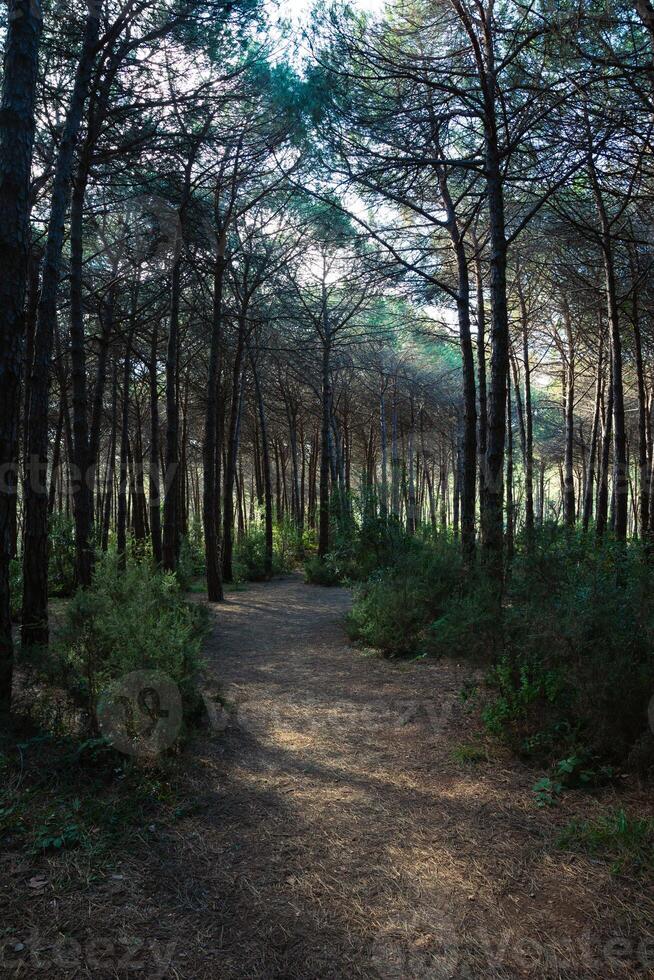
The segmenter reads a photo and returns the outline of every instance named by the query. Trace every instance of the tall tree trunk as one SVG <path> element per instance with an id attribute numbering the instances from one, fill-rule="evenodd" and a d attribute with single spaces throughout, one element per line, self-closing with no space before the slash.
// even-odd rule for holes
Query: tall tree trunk
<path id="1" fill-rule="evenodd" d="M 264 490 L 265 510 L 265 524 L 264 574 L 269 578 L 272 576 L 273 566 L 273 521 L 272 488 L 270 457 L 265 408 L 255 359 L 250 351 L 250 362 L 252 369 L 260 428 Z"/>
<path id="2" fill-rule="evenodd" d="M 521 311 L 522 359 L 523 375 L 525 444 L 524 449 L 525 493 L 525 532 L 528 549 L 533 541 L 534 524 L 534 488 L 533 431 L 533 415 L 531 391 L 531 370 L 529 352 L 529 330 L 528 313 L 524 295 L 519 287 L 519 296 Z"/>
<path id="3" fill-rule="evenodd" d="M 172 571 L 176 570 L 180 544 L 180 522 L 179 518 L 180 490 L 179 415 L 178 388 L 179 354 L 179 327 L 182 265 L 180 233 L 178 232 L 171 278 L 171 305 L 165 370 L 166 384 L 166 444 L 164 488 L 162 562 L 165 570 Z"/>
<path id="4" fill-rule="evenodd" d="M 392 504 L 391 508 L 393 517 L 397 519 L 400 513 L 400 464 L 398 440 L 398 415 L 397 392 L 397 377 L 395 377 L 393 387 L 391 430 L 391 496 Z"/>
<path id="5" fill-rule="evenodd" d="M 149 479 L 149 499 L 150 531 L 154 561 L 157 566 L 161 566 L 163 558 L 162 545 L 159 449 L 160 438 L 159 423 L 159 398 L 157 365 L 158 343 L 158 323 L 155 319 L 152 334 L 149 365 L 150 426 Z"/>
<path id="6" fill-rule="evenodd" d="M 611 341 L 611 357 L 612 361 L 611 382 L 612 391 L 614 456 L 613 461 L 613 487 L 615 514 L 615 533 L 618 540 L 625 541 L 627 532 L 628 498 L 628 484 L 626 458 L 626 439 L 621 340 L 618 297 L 617 293 L 611 224 L 605 206 L 602 192 L 591 154 L 589 169 L 600 226 L 601 243 L 604 271 L 606 299 Z"/>
<path id="7" fill-rule="evenodd" d="M 565 415 L 564 494 L 563 504 L 565 525 L 570 528 L 575 525 L 575 493 L 573 460 L 574 438 L 574 408 L 575 386 L 575 346 L 569 309 L 565 303 L 563 312 L 567 346 L 567 360 L 565 368 Z"/>
<path id="8" fill-rule="evenodd" d="M 5 41 L 2 99 L 0 111 L 0 296 L 0 478 L 3 484 L 0 488 L 0 713 L 8 712 L 11 706 L 13 667 L 13 646 L 10 607 L 9 570 L 14 547 L 15 502 L 17 483 L 17 434 L 19 419 L 21 361 L 24 330 L 24 308 L 30 245 L 30 178 L 35 124 L 34 113 L 39 47 L 42 23 L 38 0 L 9 0 L 8 23 Z M 44 493 L 47 524 L 47 497 Z"/>
<path id="9" fill-rule="evenodd" d="M 128 453 L 129 429 L 129 399 L 131 372 L 131 346 L 132 336 L 130 331 L 130 335 L 124 361 L 122 400 L 119 476 L 117 523 L 117 551 L 121 565 L 125 567 L 126 559 L 127 509 Z"/>
<path id="10" fill-rule="evenodd" d="M 485 345 L 485 302 L 484 298 L 480 248 L 476 238 L 474 242 L 475 250 L 476 300 L 477 328 L 476 348 L 477 354 L 478 398 L 478 429 L 477 448 L 478 464 L 480 523 L 483 530 L 485 523 L 486 491 L 486 461 L 488 417 L 487 408 L 486 358 Z"/>
<path id="11" fill-rule="evenodd" d="M 24 538 L 22 640 L 25 645 L 48 645 L 48 529 L 47 498 L 43 485 L 47 468 L 48 440 L 48 398 L 51 355 L 57 316 L 57 304 L 65 221 L 71 184 L 74 152 L 88 95 L 99 32 L 102 3 L 89 4 L 81 53 L 55 164 L 50 213 L 45 251 L 35 344 L 35 352 L 30 384 L 27 450 L 29 466 L 25 492 L 25 534 Z"/>
<path id="12" fill-rule="evenodd" d="M 81 586 L 89 586 L 91 581 L 93 558 L 92 543 L 90 539 L 93 516 L 93 487 L 90 475 L 87 386 L 87 380 L 82 289 L 83 247 L 83 223 L 84 203 L 90 168 L 90 148 L 86 146 L 82 155 L 73 188 L 70 221 L 70 241 L 71 261 L 70 284 L 70 345 L 72 366 L 74 462 L 79 482 L 73 497 L 73 510 L 75 525 L 75 566 L 77 583 Z"/>
<path id="13" fill-rule="evenodd" d="M 608 396 L 604 419 L 598 496 L 596 512 L 596 534 L 598 539 L 602 539 L 606 528 L 608 508 L 609 462 L 611 445 L 613 418 L 613 406 L 614 388 L 610 373 L 608 385 Z"/>
<path id="14" fill-rule="evenodd" d="M 330 362 L 331 350 L 331 336 L 325 308 L 325 332 L 323 340 L 322 371 L 322 406 L 320 452 L 319 510 L 318 556 L 323 559 L 329 549 L 330 497 L 331 417 L 331 366 Z"/>
<path id="15" fill-rule="evenodd" d="M 457 313 L 462 361 L 464 415 L 463 424 L 462 459 L 462 472 L 457 474 L 461 495 L 461 540 L 464 557 L 468 564 L 473 559 L 475 547 L 477 437 L 476 384 L 470 318 L 470 291 L 468 263 L 463 239 L 458 226 L 455 209 L 449 190 L 444 171 L 439 167 L 438 176 L 441 196 L 446 212 L 448 229 L 455 255 L 457 267 Z"/>
<path id="16" fill-rule="evenodd" d="M 593 511 L 594 486 L 595 480 L 595 465 L 597 454 L 603 392 L 603 374 L 604 370 L 603 347 L 603 340 L 601 337 L 598 358 L 595 398 L 594 411 L 588 462 L 582 519 L 582 526 L 584 531 L 588 530 Z"/>
<path id="17" fill-rule="evenodd" d="M 237 344 L 234 360 L 232 379 L 232 394 L 224 484 L 223 517 L 223 581 L 232 582 L 234 505 L 233 496 L 240 428 L 243 382 L 243 360 L 247 323 L 247 307 L 241 313 L 239 320 Z"/>
<path id="18" fill-rule="evenodd" d="M 217 443 L 217 417 L 215 403 L 219 398 L 220 380 L 222 367 L 223 319 L 222 300 L 225 269 L 225 234 L 220 234 L 214 270 L 213 307 L 212 326 L 208 373 L 203 456 L 203 522 L 207 576 L 207 596 L 209 601 L 216 602 L 224 599 L 220 559 L 217 497 L 219 490 L 215 478 Z"/>
<path id="19" fill-rule="evenodd" d="M 379 401 L 380 427 L 381 471 L 380 496 L 380 516 L 385 520 L 388 515 L 388 483 L 387 460 L 387 441 L 386 410 L 384 396 L 384 379 L 382 374 Z"/>
<path id="20" fill-rule="evenodd" d="M 506 554 L 509 565 L 513 558 L 515 549 L 515 524 L 513 478 L 513 434 L 510 378 L 507 378 L 507 417 L 506 476 Z"/>
<path id="21" fill-rule="evenodd" d="M 632 286 L 632 314 L 634 333 L 634 345 L 636 368 L 638 403 L 638 460 L 639 494 L 638 517 L 640 525 L 640 536 L 643 541 L 647 539 L 649 532 L 649 495 L 648 462 L 647 410 L 640 324 L 639 289 L 635 281 Z M 634 270 L 634 278 L 637 278 L 637 270 Z"/>
<path id="22" fill-rule="evenodd" d="M 114 486 L 115 463 L 117 443 L 118 413 L 118 365 L 115 361 L 113 371 L 111 427 L 110 441 L 105 479 L 105 492 L 102 519 L 101 550 L 105 553 L 108 549 L 111 518 L 111 509 Z"/>
<path id="23" fill-rule="evenodd" d="M 411 395 L 410 402 L 411 415 L 407 440 L 408 497 L 407 502 L 407 530 L 410 535 L 414 534 L 416 529 L 416 503 L 415 490 L 414 467 L 414 417 L 413 398 Z"/>

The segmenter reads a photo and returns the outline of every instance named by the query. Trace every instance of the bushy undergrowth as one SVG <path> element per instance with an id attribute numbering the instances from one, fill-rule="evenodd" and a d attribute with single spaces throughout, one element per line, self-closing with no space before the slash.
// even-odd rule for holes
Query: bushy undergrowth
<path id="1" fill-rule="evenodd" d="M 194 801 L 181 795 L 177 760 L 163 758 L 146 766 L 122 756 L 102 738 L 81 739 L 70 736 L 28 730 L 0 734 L 0 845 L 4 852 L 23 852 L 34 874 L 40 858 L 76 849 L 92 868 L 101 869 L 115 861 L 121 850 L 152 832 L 154 826 L 176 824 L 192 812 Z"/>
<path id="2" fill-rule="evenodd" d="M 539 747 L 554 752 L 562 745 L 582 746 L 604 758 L 624 760 L 647 728 L 647 706 L 654 690 L 654 570 L 639 545 L 618 546 L 610 541 L 599 549 L 594 539 L 546 527 L 530 552 L 522 551 L 514 564 L 503 614 L 504 656 L 495 673 L 499 694 L 490 716 L 498 724 L 498 711 L 506 711 L 503 730 L 527 752 Z M 510 699 L 522 691 L 521 702 L 510 708 Z"/>
<path id="3" fill-rule="evenodd" d="M 250 527 L 246 533 L 238 537 L 234 549 L 233 569 L 234 581 L 238 582 L 255 581 L 264 581 L 269 577 L 265 564 L 265 528 L 261 525 L 255 525 Z M 273 557 L 271 575 L 280 575 L 293 570 L 302 562 L 309 538 L 289 522 L 280 522 L 273 527 Z"/>
<path id="4" fill-rule="evenodd" d="M 381 569 L 389 569 L 404 558 L 408 547 L 416 542 L 426 543 L 431 533 L 422 528 L 415 538 L 410 538 L 396 519 L 390 518 L 386 519 L 353 512 L 333 521 L 330 536 L 331 545 L 328 553 L 322 559 L 313 554 L 305 563 L 306 578 L 309 583 L 329 586 L 365 582 Z"/>
<path id="5" fill-rule="evenodd" d="M 356 589 L 354 606 L 348 620 L 350 635 L 391 655 L 407 655 L 427 648 L 429 624 L 444 614 L 451 596 L 460 588 L 461 566 L 458 550 L 452 542 L 446 539 L 430 542 L 415 538 L 406 538 L 401 545 L 396 543 L 394 561 L 376 572 Z"/>
<path id="6" fill-rule="evenodd" d="M 204 575 L 206 571 L 206 563 L 204 547 L 202 537 L 192 530 L 190 534 L 182 537 L 180 544 L 180 550 L 176 572 L 176 577 L 181 589 L 185 591 L 189 590 L 194 580 Z"/>
<path id="7" fill-rule="evenodd" d="M 654 767 L 654 739 L 648 739 L 647 705 L 654 692 L 654 566 L 637 544 L 619 546 L 610 541 L 598 548 L 595 538 L 548 525 L 536 535 L 529 549 L 520 541 L 500 605 L 496 582 L 489 581 L 480 567 L 463 573 L 457 543 L 444 537 L 398 537 L 368 579 L 357 588 L 349 625 L 351 636 L 392 656 L 424 653 L 486 660 L 491 697 L 482 714 L 488 728 L 521 752 L 544 760 L 583 758 L 585 772 L 602 771 L 601 759 L 623 763 L 639 752 L 639 768 Z"/>
<path id="8" fill-rule="evenodd" d="M 121 677 L 135 670 L 156 670 L 166 674 L 180 687 L 186 720 L 196 716 L 200 709 L 195 680 L 200 661 L 200 650 L 205 624 L 205 614 L 202 607 L 189 605 L 184 599 L 174 575 L 154 569 L 149 563 L 128 562 L 122 570 L 114 553 L 98 556 L 91 588 L 77 591 L 66 608 L 63 621 L 49 650 L 33 659 L 37 678 L 65 691 L 87 720 L 90 730 L 97 731 L 99 698 Z"/>

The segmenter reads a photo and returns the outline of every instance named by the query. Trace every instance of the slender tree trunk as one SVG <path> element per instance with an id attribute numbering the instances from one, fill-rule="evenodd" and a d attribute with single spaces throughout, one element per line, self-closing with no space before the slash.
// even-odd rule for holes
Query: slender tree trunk
<path id="1" fill-rule="evenodd" d="M 218 602 L 224 598 L 221 568 L 219 543 L 218 508 L 217 499 L 219 491 L 215 476 L 217 445 L 217 419 L 215 402 L 219 397 L 220 381 L 222 366 L 222 327 L 223 317 L 222 302 L 225 267 L 225 235 L 221 234 L 219 241 L 214 271 L 213 314 L 208 374 L 203 455 L 203 522 L 207 576 L 207 595 L 209 601 Z"/>
<path id="2" fill-rule="evenodd" d="M 601 419 L 601 406 L 603 394 L 603 373 L 604 369 L 603 356 L 603 343 L 600 337 L 594 411 L 589 452 L 588 469 L 586 479 L 582 521 L 583 530 L 587 531 L 592 517 L 595 479 L 595 463 L 597 455 L 600 419 Z"/>
<path id="3" fill-rule="evenodd" d="M 505 230 L 502 179 L 494 120 L 494 97 L 493 109 L 487 108 L 486 157 L 487 178 L 486 182 L 491 245 L 490 268 L 490 286 L 492 319 L 491 338 L 491 376 L 489 396 L 488 435 L 486 458 L 486 524 L 483 541 L 485 561 L 500 587 L 503 576 L 503 477 L 506 430 L 506 411 L 509 356 L 509 340 L 506 289 L 506 272 L 507 250 Z"/>
<path id="4" fill-rule="evenodd" d="M 468 34 L 475 39 L 477 67 L 482 85 L 485 170 L 485 185 L 488 213 L 490 249 L 490 268 L 489 283 L 491 302 L 491 374 L 489 396 L 487 448 L 486 452 L 485 525 L 482 529 L 484 561 L 501 596 L 503 578 L 503 547 L 504 539 L 503 488 L 508 368 L 509 364 L 509 334 L 506 277 L 507 253 L 503 188 L 504 175 L 499 151 L 493 8 L 489 6 L 488 15 L 483 24 L 483 54 L 475 30 L 465 9 L 456 1 L 456 9 Z"/>
<path id="5" fill-rule="evenodd" d="M 265 510 L 265 536 L 264 569 L 266 577 L 271 578 L 273 567 L 273 522 L 272 485 L 269 446 L 265 408 L 256 365 L 254 358 L 250 354 L 250 361 L 252 368 L 260 427 L 264 488 Z"/>
<path id="6" fill-rule="evenodd" d="M 163 568 L 171 572 L 176 569 L 180 543 L 180 474 L 179 419 L 178 384 L 179 360 L 179 325 L 181 290 L 181 274 L 182 268 L 181 243 L 178 239 L 175 245 L 176 252 L 171 275 L 171 304 L 165 373 L 166 377 L 166 445 L 164 487 L 162 558 Z"/>
<path id="7" fill-rule="evenodd" d="M 454 206 L 443 169 L 439 169 L 438 179 L 457 265 L 457 312 L 462 360 L 464 411 L 462 453 L 462 473 L 457 475 L 461 492 L 461 539 L 463 553 L 467 564 L 473 560 L 475 549 L 477 435 L 476 391 L 474 361 L 470 319 L 470 291 L 468 263 L 463 239 L 459 230 Z"/>
<path id="8" fill-rule="evenodd" d="M 53 448 L 48 506 L 48 511 L 49 515 L 53 514 L 56 497 L 57 480 L 60 468 L 61 448 L 63 433 L 65 406 L 65 391 L 60 392 L 60 405 Z"/>
<path id="9" fill-rule="evenodd" d="M 609 474 L 609 463 L 612 433 L 613 415 L 613 404 L 614 388 L 611 376 L 609 376 L 608 389 L 608 396 L 604 420 L 604 427 L 602 443 L 599 487 L 596 514 L 596 537 L 601 540 L 605 532 L 607 521 Z"/>
<path id="10" fill-rule="evenodd" d="M 521 307 L 522 348 L 524 399 L 525 447 L 524 454 L 525 482 L 525 530 L 528 549 L 531 545 L 534 528 L 534 503 L 533 480 L 534 465 L 533 454 L 533 415 L 531 391 L 531 371 L 529 353 L 529 337 L 527 308 L 521 291 L 520 293 Z"/>
<path id="11" fill-rule="evenodd" d="M 507 377 L 507 417 L 506 476 L 506 553 L 509 566 L 513 558 L 515 549 L 515 526 L 513 478 L 513 434 L 510 378 Z"/>
<path id="12" fill-rule="evenodd" d="M 632 296 L 632 312 L 634 332 L 634 344 L 636 367 L 638 403 L 638 458 L 639 496 L 638 515 L 640 526 L 640 536 L 643 541 L 647 539 L 649 532 L 649 495 L 648 460 L 647 409 L 640 323 L 639 294 L 637 286 L 634 282 Z"/>
<path id="13" fill-rule="evenodd" d="M 223 512 L 223 579 L 226 583 L 232 581 L 234 507 L 233 494 L 239 438 L 243 382 L 243 361 L 245 338 L 247 309 L 243 309 L 239 322 L 237 345 L 234 360 L 232 380 L 232 395 L 225 470 Z"/>
<path id="14" fill-rule="evenodd" d="M 320 453 L 319 512 L 318 556 L 323 559 L 329 549 L 330 499 L 330 464 L 331 448 L 330 444 L 331 404 L 331 366 L 330 362 L 331 348 L 331 338 L 325 309 L 325 319 L 326 327 L 323 342 L 322 371 L 322 415 Z"/>
<path id="15" fill-rule="evenodd" d="M 57 317 L 57 304 L 65 221 L 71 184 L 74 152 L 88 94 L 100 25 L 101 2 L 89 5 L 81 53 L 55 165 L 35 341 L 35 352 L 30 384 L 27 448 L 29 475 L 25 489 L 25 527 L 23 569 L 23 625 L 22 640 L 25 645 L 48 645 L 48 529 L 47 496 L 44 485 L 47 466 L 48 442 L 48 399 L 51 356 Z"/>
<path id="16" fill-rule="evenodd" d="M 564 465 L 564 496 L 563 500 L 564 520 L 567 527 L 572 528 L 575 523 L 575 493 L 573 459 L 574 441 L 574 408 L 575 386 L 575 346 L 569 309 L 566 304 L 563 311 L 567 345 L 567 361 L 565 369 L 565 433 L 564 442 L 565 446 Z"/>
<path id="17" fill-rule="evenodd" d="M 132 463 L 134 488 L 133 490 L 138 519 L 134 521 L 134 531 L 137 541 L 144 542 L 148 533 L 147 510 L 145 502 L 144 467 L 142 433 L 142 422 L 139 401 L 135 399 L 136 421 L 135 439 L 132 445 Z"/>
<path id="18" fill-rule="evenodd" d="M 71 272 L 70 277 L 70 346 L 72 367 L 74 460 L 79 482 L 73 498 L 76 556 L 75 563 L 77 584 L 88 587 L 91 582 L 93 555 L 91 532 L 93 516 L 93 489 L 89 448 L 87 381 L 82 288 L 83 248 L 83 222 L 84 204 L 90 168 L 90 149 L 85 147 L 73 187 L 70 221 Z"/>
<path id="19" fill-rule="evenodd" d="M 132 335 L 130 331 L 130 335 L 124 361 L 122 399 L 119 475 L 117 523 L 117 551 L 121 565 L 124 567 L 126 560 L 127 512 L 128 451 L 129 429 L 129 396 L 131 373 L 131 347 Z"/>
<path id="20" fill-rule="evenodd" d="M 149 479 L 149 499 L 150 531 L 154 561 L 157 566 L 161 566 L 163 558 L 162 543 L 159 450 L 160 446 L 158 377 L 157 366 L 158 342 L 158 323 L 155 319 L 152 335 L 149 365 L 150 426 Z"/>
<path id="21" fill-rule="evenodd" d="M 477 450 L 478 462 L 480 523 L 483 530 L 485 523 L 486 491 L 486 462 L 488 417 L 487 412 L 486 356 L 485 347 L 485 302 L 484 298 L 480 248 L 478 243 L 475 239 L 476 306 L 477 310 L 477 336 L 476 340 L 477 358 L 478 392 L 478 443 Z"/>
<path id="22" fill-rule="evenodd" d="M 388 515 L 388 482 L 387 459 L 387 441 L 386 410 L 384 396 L 384 380 L 382 375 L 380 393 L 380 438 L 381 460 L 380 509 L 380 514 L 382 519 L 386 519 Z"/>
<path id="23" fill-rule="evenodd" d="M 615 514 L 615 534 L 618 541 L 625 541 L 627 532 L 628 496 L 628 485 L 626 459 L 626 439 L 620 322 L 611 226 L 605 207 L 602 192 L 592 158 L 589 168 L 600 226 L 607 308 L 611 341 L 613 425 L 613 487 Z"/>
<path id="24" fill-rule="evenodd" d="M 410 401 L 411 414 L 407 442 L 408 495 L 407 506 L 407 529 L 409 534 L 414 534 L 416 529 L 416 503 L 414 473 L 414 420 L 413 399 L 411 396 Z"/>
<path id="25" fill-rule="evenodd" d="M 104 505 L 102 517 L 102 524 L 101 547 L 103 552 L 107 552 L 111 520 L 111 509 L 114 487 L 115 462 L 117 443 L 118 413 L 118 364 L 114 363 L 113 373 L 112 398 L 111 431 L 105 483 L 105 490 Z"/>
<path id="26" fill-rule="evenodd" d="M 14 548 L 15 511 L 17 486 L 17 437 L 19 417 L 22 348 L 24 333 L 24 308 L 30 245 L 30 179 L 35 123 L 34 114 L 39 48 L 42 23 L 39 4 L 33 0 L 10 0 L 8 7 L 8 22 L 5 40 L 3 85 L 0 112 L 0 307 L 0 478 L 0 490 L 0 715 L 8 712 L 11 706 L 13 667 L 13 648 L 9 580 L 10 563 Z M 47 525 L 47 495 L 45 501 Z"/>
<path id="27" fill-rule="evenodd" d="M 398 416 L 397 393 L 397 377 L 394 381 L 392 405 L 392 416 L 391 425 L 392 429 L 391 438 L 391 486 L 392 514 L 395 519 L 399 518 L 400 510 L 400 464 L 398 440 Z"/>

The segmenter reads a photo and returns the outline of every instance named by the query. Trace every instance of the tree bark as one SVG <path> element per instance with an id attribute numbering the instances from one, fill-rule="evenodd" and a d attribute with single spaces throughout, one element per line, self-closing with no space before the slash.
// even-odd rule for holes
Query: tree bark
<path id="1" fill-rule="evenodd" d="M 180 233 L 178 232 L 171 278 L 171 302 L 165 371 L 166 387 L 166 442 L 164 488 L 162 562 L 165 570 L 172 571 L 176 570 L 180 544 L 179 508 L 180 498 L 179 412 L 178 393 L 179 349 L 179 328 L 182 263 Z"/>
<path id="2" fill-rule="evenodd" d="M 569 528 L 573 527 L 575 523 L 575 493 L 573 460 L 574 438 L 574 408 L 575 386 L 575 346 L 572 328 L 570 311 L 565 303 L 563 313 L 567 347 L 567 355 L 565 367 L 565 432 L 564 443 L 565 447 L 564 460 L 564 493 L 563 504 L 565 525 Z"/>
<path id="3" fill-rule="evenodd" d="M 613 404 L 614 388 L 611 376 L 609 376 L 608 389 L 608 396 L 604 419 L 604 429 L 603 433 L 599 484 L 596 514 L 596 537 L 601 540 L 606 530 L 608 507 L 609 461 L 611 445 L 613 417 Z"/>
<path id="4" fill-rule="evenodd" d="M 247 306 L 242 311 L 239 319 L 237 344 L 235 353 L 232 377 L 232 396 L 228 437 L 224 484 L 223 515 L 223 581 L 232 582 L 234 505 L 233 494 L 239 441 L 243 380 L 243 360 L 245 341 Z"/>
<path id="5" fill-rule="evenodd" d="M 217 444 L 217 417 L 215 403 L 219 397 L 220 381 L 222 366 L 223 320 L 222 300 L 225 269 L 225 237 L 223 233 L 219 238 L 214 270 L 213 310 L 207 386 L 203 456 L 203 522 L 207 576 L 207 598 L 214 603 L 224 599 L 220 558 L 217 496 L 219 492 L 215 477 Z"/>
<path id="6" fill-rule="evenodd" d="M 81 52 L 55 165 L 35 341 L 35 352 L 30 383 L 28 434 L 27 438 L 28 474 L 25 490 L 25 526 L 23 568 L 23 622 L 22 640 L 25 645 L 47 645 L 49 636 L 48 625 L 48 527 L 47 496 L 44 488 L 48 450 L 48 398 L 51 355 L 57 316 L 57 297 L 59 285 L 65 220 L 70 192 L 74 152 L 88 95 L 99 32 L 102 3 L 98 2 L 89 6 Z"/>
<path id="7" fill-rule="evenodd" d="M 322 363 L 322 399 L 319 490 L 319 521 L 318 556 L 323 559 L 329 550 L 330 512 L 330 476 L 331 436 L 330 430 L 331 424 L 331 337 L 327 311 L 325 304 L 324 315 L 324 329 Z"/>
<path id="8" fill-rule="evenodd" d="M 159 416 L 159 399 L 157 366 L 158 346 L 158 323 L 155 319 L 152 334 L 149 365 L 150 426 L 149 479 L 149 498 L 150 532 L 154 561 L 157 566 L 161 566 L 163 558 L 162 545 L 161 515 L 160 472 L 159 459 L 160 439 Z"/>
<path id="9" fill-rule="evenodd" d="M 604 370 L 603 353 L 603 343 L 601 337 L 598 358 L 594 413 L 591 436 L 582 519 L 582 526 L 584 531 L 588 530 L 593 511 L 594 486 L 595 480 L 595 464 L 597 452 L 601 414 L 601 406 L 603 394 L 603 374 Z"/>
<path id="10" fill-rule="evenodd" d="M 10 0 L 5 44 L 2 101 L 0 109 L 0 304 L 0 479 L 3 484 L 0 488 L 0 713 L 8 712 L 11 706 L 13 667 L 13 646 L 10 607 L 9 573 L 14 541 L 15 502 L 17 484 L 17 436 L 19 416 L 22 346 L 24 333 L 24 308 L 30 245 L 30 179 L 35 125 L 34 112 L 39 50 L 42 22 L 38 0 Z M 47 523 L 47 498 L 44 494 Z"/>

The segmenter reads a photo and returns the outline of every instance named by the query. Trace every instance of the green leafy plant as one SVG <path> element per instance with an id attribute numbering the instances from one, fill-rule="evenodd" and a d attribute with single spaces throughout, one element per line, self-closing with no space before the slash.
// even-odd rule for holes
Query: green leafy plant
<path id="1" fill-rule="evenodd" d="M 601 764 L 599 760 L 594 759 L 586 754 L 580 754 L 568 757 L 557 762 L 554 767 L 554 772 L 565 787 L 593 787 L 607 783 L 615 776 L 613 767 Z"/>
<path id="2" fill-rule="evenodd" d="M 75 847 L 81 843 L 81 834 L 79 826 L 73 823 L 63 826 L 59 826 L 51 822 L 37 829 L 32 849 L 34 853 L 43 853 L 51 850 L 55 851 Z"/>
<path id="3" fill-rule="evenodd" d="M 546 776 L 538 780 L 534 785 L 532 789 L 537 807 L 543 808 L 556 805 L 557 799 L 561 794 L 563 787 L 561 783 Z"/>

